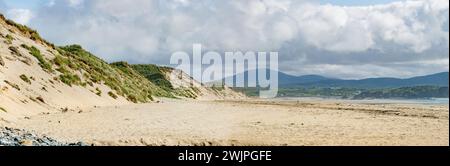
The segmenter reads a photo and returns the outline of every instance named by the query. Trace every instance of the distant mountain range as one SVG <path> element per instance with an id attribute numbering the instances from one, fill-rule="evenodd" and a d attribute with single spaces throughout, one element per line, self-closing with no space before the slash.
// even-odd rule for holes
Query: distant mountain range
<path id="1" fill-rule="evenodd" d="M 282 72 L 278 72 L 279 78 L 279 86 L 283 88 L 311 87 L 317 87 L 330 88 L 334 87 L 347 88 L 361 88 L 365 89 L 380 88 L 397 88 L 401 87 L 424 86 L 435 86 L 448 87 L 449 83 L 449 72 L 443 72 L 435 74 L 423 76 L 414 77 L 405 79 L 399 78 L 371 78 L 356 80 L 350 80 L 331 78 L 326 77 L 318 75 L 313 75 L 295 76 L 287 74 Z M 244 75 L 245 80 L 248 80 L 248 71 L 243 73 L 233 76 L 233 78 Z M 227 82 L 227 86 L 232 86 L 232 82 Z"/>

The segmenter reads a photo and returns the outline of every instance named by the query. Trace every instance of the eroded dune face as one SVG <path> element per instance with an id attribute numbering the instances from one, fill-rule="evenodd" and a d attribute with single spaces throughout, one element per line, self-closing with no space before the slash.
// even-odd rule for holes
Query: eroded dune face
<path id="1" fill-rule="evenodd" d="M 175 89 L 182 89 L 187 90 L 191 93 L 197 96 L 196 99 L 203 100 L 209 100 L 232 99 L 244 99 L 247 97 L 242 93 L 237 92 L 225 85 L 222 85 L 218 87 L 208 85 L 204 85 L 201 83 L 195 80 L 190 76 L 186 73 L 180 70 L 176 69 L 169 69 L 164 72 L 166 77 L 171 83 Z"/>
<path id="2" fill-rule="evenodd" d="M 168 91 L 160 87 L 138 73 L 126 62 L 109 64 L 86 51 L 80 46 L 75 45 L 62 47 L 57 47 L 41 38 L 36 31 L 15 23 L 1 16 L 0 23 L 0 121 L 11 121 L 28 116 L 57 111 L 80 111 L 85 107 L 124 105 L 125 104 L 154 102 L 164 97 L 173 98 L 222 99 L 228 96 L 232 98 L 243 97 L 243 95 L 235 92 L 228 88 L 219 91 L 201 86 L 194 87 L 184 86 L 174 79 L 168 79 L 179 89 Z M 182 81 L 194 81 L 188 76 L 184 74 Z M 171 78 L 169 71 L 165 77 Z M 178 94 L 190 94 L 180 96 Z"/>

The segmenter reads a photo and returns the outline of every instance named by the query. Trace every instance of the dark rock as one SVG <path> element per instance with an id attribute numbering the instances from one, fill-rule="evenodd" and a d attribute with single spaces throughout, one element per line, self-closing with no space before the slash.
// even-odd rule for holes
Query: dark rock
<path id="1" fill-rule="evenodd" d="M 23 130 L 14 129 L 6 127 L 4 128 L 0 128 L 0 146 L 89 146 L 88 144 L 81 142 L 71 143 L 61 142 L 49 137 L 45 136 L 40 136 L 34 133 Z"/>

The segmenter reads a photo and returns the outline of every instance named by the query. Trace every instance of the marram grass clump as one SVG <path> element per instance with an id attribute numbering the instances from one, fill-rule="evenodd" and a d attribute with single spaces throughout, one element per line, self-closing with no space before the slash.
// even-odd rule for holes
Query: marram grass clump
<path id="1" fill-rule="evenodd" d="M 30 54 L 36 58 L 39 62 L 39 64 L 45 71 L 49 72 L 53 72 L 52 65 L 48 62 L 47 61 L 43 56 L 40 51 L 40 50 L 33 46 L 31 47 L 28 46 L 23 44 L 22 47 L 28 50 Z"/>
<path id="2" fill-rule="evenodd" d="M 31 84 L 31 80 L 25 75 L 23 74 L 19 76 L 23 81 L 29 84 Z"/>

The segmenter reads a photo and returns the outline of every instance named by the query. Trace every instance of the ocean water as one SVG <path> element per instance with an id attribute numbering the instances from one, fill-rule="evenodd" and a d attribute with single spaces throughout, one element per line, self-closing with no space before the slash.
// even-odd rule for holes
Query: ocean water
<path id="1" fill-rule="evenodd" d="M 449 102 L 449 98 L 432 98 L 428 99 L 383 99 L 365 100 L 361 100 L 361 102 L 376 103 L 384 103 L 403 104 L 447 104 L 448 106 Z"/>
<path id="2" fill-rule="evenodd" d="M 431 98 L 433 99 L 425 100 L 425 102 L 433 104 L 449 104 L 449 98 Z"/>
<path id="3" fill-rule="evenodd" d="M 327 98 L 309 97 L 291 98 L 285 97 L 287 98 L 276 98 L 276 100 L 289 101 L 313 101 L 322 100 L 339 101 L 346 102 L 359 103 L 380 104 L 386 103 L 395 104 L 437 104 L 441 105 L 441 104 L 445 105 L 449 105 L 449 98 L 439 98 L 419 99 L 373 99 L 353 100 L 347 99 L 331 98 Z"/>

